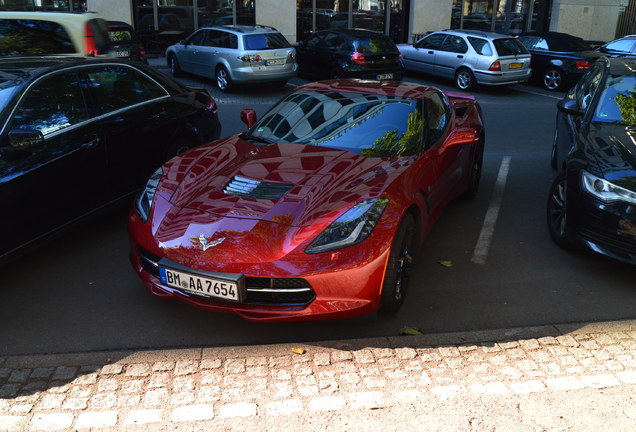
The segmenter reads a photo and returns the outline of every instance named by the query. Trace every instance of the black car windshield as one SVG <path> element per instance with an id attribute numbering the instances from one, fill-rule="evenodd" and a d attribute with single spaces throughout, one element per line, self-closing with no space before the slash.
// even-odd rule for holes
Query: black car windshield
<path id="1" fill-rule="evenodd" d="M 636 126 L 636 74 L 629 76 L 616 76 L 608 78 L 599 99 L 597 107 L 595 111 L 593 121 L 607 123 L 616 123 L 625 124 L 631 126 Z"/>
<path id="2" fill-rule="evenodd" d="M 288 48 L 291 46 L 284 36 L 278 33 L 267 33 L 261 34 L 246 35 L 244 38 L 245 50 L 264 50 L 273 49 Z"/>
<path id="3" fill-rule="evenodd" d="M 315 91 L 301 91 L 288 95 L 272 108 L 251 130 L 251 135 L 259 137 L 275 142 L 288 142 L 307 145 L 314 145 L 345 150 L 369 157 L 385 157 L 406 156 L 414 154 L 421 148 L 423 121 L 421 100 L 384 95 L 367 95 L 353 92 Z"/>

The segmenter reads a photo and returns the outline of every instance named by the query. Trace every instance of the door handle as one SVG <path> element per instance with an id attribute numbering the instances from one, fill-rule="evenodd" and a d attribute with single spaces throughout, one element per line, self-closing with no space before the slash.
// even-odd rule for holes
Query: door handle
<path id="1" fill-rule="evenodd" d="M 90 140 L 86 142 L 82 143 L 80 147 L 84 149 L 88 149 L 93 147 L 100 143 L 100 139 L 98 136 L 94 135 L 95 136 L 92 136 Z"/>
<path id="2" fill-rule="evenodd" d="M 462 55 L 457 55 L 457 58 L 461 59 L 465 57 Z"/>
<path id="3" fill-rule="evenodd" d="M 434 54 L 434 51 L 428 51 L 428 54 Z"/>

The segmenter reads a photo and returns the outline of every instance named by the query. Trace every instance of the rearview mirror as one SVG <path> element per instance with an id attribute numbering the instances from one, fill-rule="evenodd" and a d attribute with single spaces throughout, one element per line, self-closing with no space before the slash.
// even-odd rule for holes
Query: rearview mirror
<path id="1" fill-rule="evenodd" d="M 19 149 L 28 149 L 42 145 L 44 143 L 44 139 L 43 135 L 40 131 L 27 129 L 23 130 L 19 129 L 15 129 L 8 133 L 9 144 L 14 148 Z"/>
<path id="2" fill-rule="evenodd" d="M 561 99 L 557 104 L 558 110 L 568 115 L 581 116 L 585 113 L 579 106 L 578 103 L 575 99 Z"/>
<path id="3" fill-rule="evenodd" d="M 473 128 L 463 128 L 461 129 L 457 129 L 451 132 L 446 141 L 443 147 L 448 147 L 458 145 L 462 145 L 471 144 L 475 142 L 478 138 L 478 131 Z"/>
<path id="4" fill-rule="evenodd" d="M 241 112 L 241 120 L 250 128 L 256 123 L 257 119 L 257 115 L 254 109 L 243 109 Z"/>

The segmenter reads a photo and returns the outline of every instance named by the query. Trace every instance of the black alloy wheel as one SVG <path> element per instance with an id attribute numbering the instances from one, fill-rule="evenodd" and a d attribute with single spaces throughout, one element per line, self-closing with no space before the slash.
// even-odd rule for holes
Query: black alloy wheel
<path id="1" fill-rule="evenodd" d="M 171 71 L 174 77 L 179 77 L 183 76 L 183 72 L 179 65 L 176 55 L 172 54 L 170 54 L 168 61 Z"/>
<path id="2" fill-rule="evenodd" d="M 468 200 L 474 199 L 477 195 L 479 188 L 482 171 L 483 162 L 484 142 L 484 138 L 481 134 L 476 152 L 471 169 L 469 185 L 466 191 L 461 197 Z"/>
<path id="3" fill-rule="evenodd" d="M 547 205 L 547 219 L 548 229 L 551 237 L 556 244 L 565 249 L 571 248 L 571 243 L 567 236 L 567 180 L 565 171 L 561 171 L 554 180 L 550 188 Z"/>
<path id="4" fill-rule="evenodd" d="M 400 308 L 404 302 L 408 287 L 414 254 L 417 242 L 416 230 L 414 218 L 411 214 L 406 214 L 399 226 L 393 241 L 387 265 L 380 301 L 380 312 L 390 314 L 396 313 Z"/>
<path id="5" fill-rule="evenodd" d="M 546 71 L 543 76 L 543 84 L 545 88 L 551 91 L 558 91 L 563 87 L 565 78 L 562 71 L 559 69 L 554 68 Z"/>

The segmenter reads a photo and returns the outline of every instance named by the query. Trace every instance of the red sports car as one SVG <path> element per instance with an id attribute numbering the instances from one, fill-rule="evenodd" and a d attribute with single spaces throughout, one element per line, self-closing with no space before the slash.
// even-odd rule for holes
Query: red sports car
<path id="1" fill-rule="evenodd" d="M 129 229 L 132 241 L 131 260 L 135 270 L 154 295 L 182 300 L 203 309 L 236 313 L 248 320 L 273 321 L 352 317 L 377 311 L 396 312 L 405 299 L 413 256 L 445 205 L 456 196 L 475 197 L 481 173 L 485 136 L 480 108 L 474 97 L 411 83 L 350 80 L 333 80 L 303 85 L 283 98 L 258 122 L 254 110 L 245 110 L 240 114 L 250 130 L 191 150 L 167 162 L 153 174 L 129 214 Z"/>

